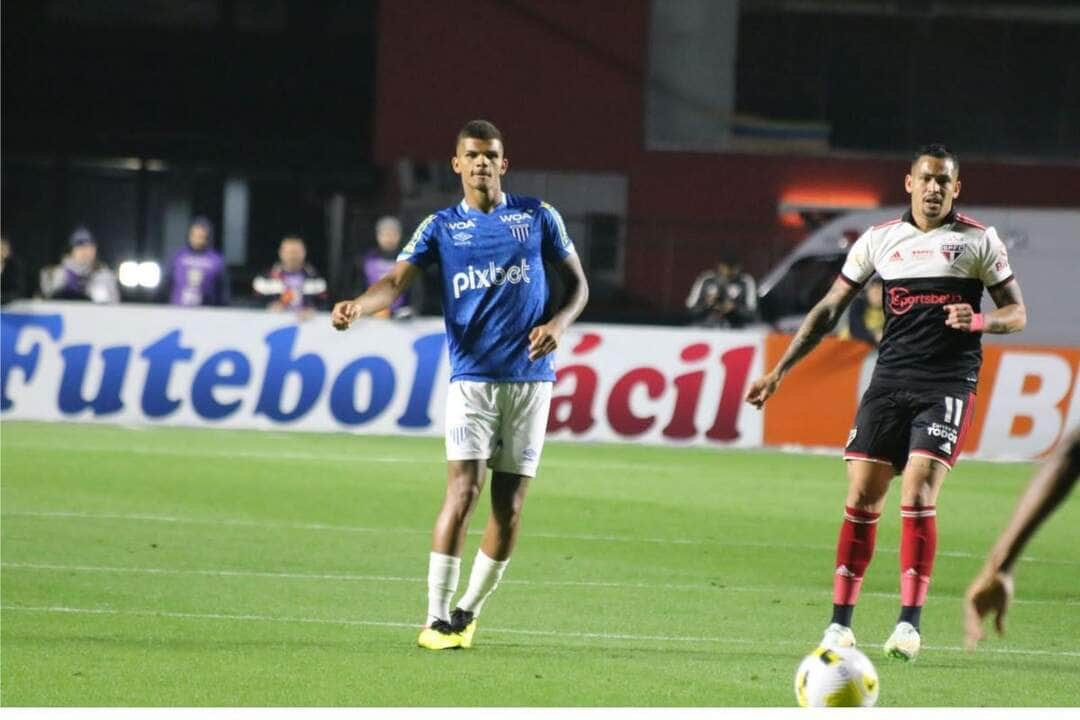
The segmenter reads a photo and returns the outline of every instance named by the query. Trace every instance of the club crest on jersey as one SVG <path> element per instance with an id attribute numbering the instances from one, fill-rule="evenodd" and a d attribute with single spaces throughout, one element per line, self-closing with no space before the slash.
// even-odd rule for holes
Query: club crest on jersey
<path id="1" fill-rule="evenodd" d="M 530 229 L 530 225 L 511 225 L 509 228 L 513 236 L 521 243 L 526 242 L 528 238 Z"/>
<path id="2" fill-rule="evenodd" d="M 961 242 L 944 242 L 940 247 L 941 252 L 948 262 L 955 263 L 964 252 L 966 248 L 965 244 Z"/>

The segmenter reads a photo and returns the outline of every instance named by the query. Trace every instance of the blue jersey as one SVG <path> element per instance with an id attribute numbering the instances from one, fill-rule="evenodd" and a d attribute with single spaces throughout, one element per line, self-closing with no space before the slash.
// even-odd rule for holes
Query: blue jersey
<path id="1" fill-rule="evenodd" d="M 464 202 L 429 216 L 422 221 L 398 258 L 423 268 L 438 262 L 443 280 L 443 304 L 451 365 L 451 380 L 498 382 L 553 381 L 555 377 L 551 354 L 530 362 L 528 333 L 541 322 L 549 292 L 542 261 L 561 262 L 575 250 L 560 215 L 553 207 L 536 199 L 503 193 L 502 202 L 487 214 L 470 207 Z"/>

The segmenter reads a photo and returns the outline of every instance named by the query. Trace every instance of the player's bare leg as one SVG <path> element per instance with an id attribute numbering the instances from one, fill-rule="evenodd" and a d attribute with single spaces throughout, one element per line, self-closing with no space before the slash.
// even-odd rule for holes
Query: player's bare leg
<path id="1" fill-rule="evenodd" d="M 834 596 L 833 615 L 822 641 L 822 645 L 851 646 L 855 644 L 854 634 L 851 629 L 852 617 L 865 572 L 873 556 L 877 525 L 894 471 L 893 465 L 861 460 L 850 460 L 846 462 L 849 486 L 845 504 L 844 520 L 838 537 L 834 578 Z"/>
<path id="2" fill-rule="evenodd" d="M 481 548 L 487 556 L 497 561 L 508 561 L 516 543 L 520 527 L 520 520 L 530 478 L 522 475 L 497 472 L 493 474 L 491 489 L 491 499 L 492 511 L 486 526 Z"/>
<path id="3" fill-rule="evenodd" d="M 485 480 L 486 470 L 483 460 L 458 460 L 448 461 L 447 488 L 442 507 L 437 517 L 433 531 L 432 551 L 460 558 L 465 542 L 469 521 L 476 507 Z"/>
<path id="4" fill-rule="evenodd" d="M 457 607 L 452 613 L 452 627 L 462 635 L 462 647 L 470 647 L 476 626 L 475 618 L 479 615 L 484 604 L 496 588 L 507 567 L 519 533 L 521 516 L 530 478 L 522 475 L 500 472 L 494 472 L 491 484 L 491 511 L 480 548 L 473 564 L 468 587 Z"/>
<path id="5" fill-rule="evenodd" d="M 891 657 L 909 661 L 915 659 L 921 646 L 920 625 L 921 611 L 926 599 L 937 546 L 936 504 L 943 482 L 949 468 L 943 463 L 924 456 L 912 455 L 904 469 L 901 494 L 901 517 L 902 523 L 900 557 L 901 610 L 896 628 L 885 644 L 884 651 Z"/>
<path id="6" fill-rule="evenodd" d="M 464 545 L 469 521 L 476 507 L 486 474 L 483 460 L 455 460 L 448 462 L 446 493 L 433 530 L 432 549 L 429 560 L 427 625 L 421 632 L 418 644 L 429 649 L 447 649 L 461 646 L 461 637 L 450 628 L 450 602 L 457 588 L 460 572 L 460 558 Z"/>

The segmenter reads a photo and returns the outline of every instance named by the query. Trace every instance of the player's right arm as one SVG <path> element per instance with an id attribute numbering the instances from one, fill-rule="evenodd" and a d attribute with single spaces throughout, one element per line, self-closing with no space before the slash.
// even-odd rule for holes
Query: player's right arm
<path id="1" fill-rule="evenodd" d="M 759 409 L 763 406 L 767 399 L 775 393 L 784 377 L 794 365 L 816 347 L 824 337 L 834 329 L 844 311 L 860 290 L 860 286 L 854 286 L 843 278 L 838 278 L 824 298 L 816 304 L 806 317 L 785 353 L 773 369 L 752 383 L 746 395 L 745 400 Z"/>
<path id="2" fill-rule="evenodd" d="M 418 266 L 406 260 L 399 260 L 390 270 L 357 298 L 336 303 L 332 311 L 331 323 L 336 330 L 346 330 L 357 319 L 365 315 L 374 315 L 390 307 L 409 287 L 421 272 Z"/>
<path id="3" fill-rule="evenodd" d="M 777 390 L 783 378 L 797 362 L 804 357 L 820 343 L 821 339 L 835 328 L 844 311 L 875 272 L 872 252 L 870 246 L 872 228 L 861 235 L 851 248 L 839 276 L 823 299 L 814 306 L 804 320 L 789 347 L 774 368 L 751 384 L 745 397 L 746 401 L 759 409 Z"/>
<path id="4" fill-rule="evenodd" d="M 332 326 L 339 330 L 345 330 L 358 318 L 365 315 L 373 315 L 389 308 L 409 287 L 426 266 L 438 261 L 438 246 L 436 234 L 438 224 L 436 215 L 429 215 L 417 227 L 409 241 L 399 254 L 395 265 L 356 299 L 337 303 L 332 310 L 331 318 Z"/>

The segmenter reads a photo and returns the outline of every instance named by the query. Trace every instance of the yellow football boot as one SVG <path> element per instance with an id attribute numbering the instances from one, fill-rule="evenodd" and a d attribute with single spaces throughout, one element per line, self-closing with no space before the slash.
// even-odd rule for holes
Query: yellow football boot
<path id="1" fill-rule="evenodd" d="M 477 622 L 473 612 L 464 610 L 460 608 L 455 608 L 451 613 L 451 629 L 460 636 L 460 647 L 465 648 L 471 648 L 474 634 L 476 629 Z"/>
<path id="2" fill-rule="evenodd" d="M 443 620 L 436 620 L 421 630 L 417 643 L 420 647 L 431 650 L 439 650 L 454 649 L 462 647 L 462 636 L 452 630 L 450 623 Z"/>

